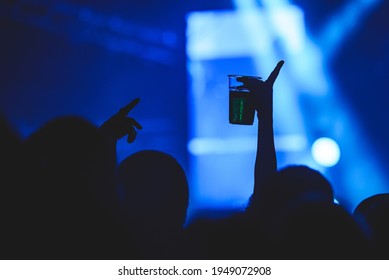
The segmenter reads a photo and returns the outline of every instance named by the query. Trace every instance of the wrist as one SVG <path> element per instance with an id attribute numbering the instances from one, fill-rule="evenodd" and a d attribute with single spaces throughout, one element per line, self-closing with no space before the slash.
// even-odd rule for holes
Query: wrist
<path id="1" fill-rule="evenodd" d="M 267 108 L 261 107 L 260 109 L 256 110 L 257 114 L 257 118 L 260 119 L 262 119 L 271 120 L 273 116 L 273 112 L 272 108 Z"/>

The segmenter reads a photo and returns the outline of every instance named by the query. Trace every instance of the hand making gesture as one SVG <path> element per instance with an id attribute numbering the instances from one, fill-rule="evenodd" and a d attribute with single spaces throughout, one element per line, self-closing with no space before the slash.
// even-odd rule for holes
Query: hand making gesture
<path id="1" fill-rule="evenodd" d="M 142 126 L 133 118 L 127 116 L 132 109 L 139 103 L 140 99 L 136 98 L 124 107 L 119 110 L 119 112 L 114 115 L 102 124 L 101 129 L 110 137 L 116 141 L 128 134 L 127 141 L 128 143 L 132 143 L 135 139 L 137 135 L 137 129 L 142 129 Z"/>
<path id="2" fill-rule="evenodd" d="M 268 113 L 272 113 L 273 103 L 273 86 L 275 82 L 284 63 L 284 60 L 280 60 L 274 69 L 271 73 L 266 81 L 250 77 L 245 77 L 239 78 L 239 81 L 243 82 L 246 87 L 253 93 L 250 97 L 251 97 L 251 102 L 253 103 L 256 110 L 258 113 L 260 111 L 265 114 Z"/>

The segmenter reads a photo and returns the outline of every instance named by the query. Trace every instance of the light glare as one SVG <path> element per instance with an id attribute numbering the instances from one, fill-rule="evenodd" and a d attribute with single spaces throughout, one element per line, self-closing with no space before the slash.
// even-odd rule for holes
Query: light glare
<path id="1" fill-rule="evenodd" d="M 340 158 L 340 149 L 338 145 L 333 139 L 325 137 L 317 139 L 314 143 L 313 143 L 311 151 L 314 159 L 318 164 L 325 167 L 329 167 L 333 166 L 337 164 Z"/>

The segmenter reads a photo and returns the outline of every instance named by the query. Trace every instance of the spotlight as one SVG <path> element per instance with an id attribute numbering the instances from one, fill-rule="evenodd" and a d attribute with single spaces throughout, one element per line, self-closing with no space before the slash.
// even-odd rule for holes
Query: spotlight
<path id="1" fill-rule="evenodd" d="M 337 164 L 340 158 L 340 149 L 338 145 L 333 139 L 325 137 L 316 140 L 313 144 L 311 149 L 312 155 L 315 161 L 320 165 L 325 167 L 329 167 L 333 166 Z"/>

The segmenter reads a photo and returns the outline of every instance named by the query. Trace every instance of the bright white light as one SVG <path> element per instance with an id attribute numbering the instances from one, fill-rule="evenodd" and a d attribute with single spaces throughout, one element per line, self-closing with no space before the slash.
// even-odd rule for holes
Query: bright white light
<path id="1" fill-rule="evenodd" d="M 324 137 L 316 140 L 313 144 L 311 149 L 312 155 L 315 161 L 320 165 L 325 167 L 329 167 L 333 166 L 337 164 L 340 158 L 340 149 L 338 145 L 333 139 Z"/>

